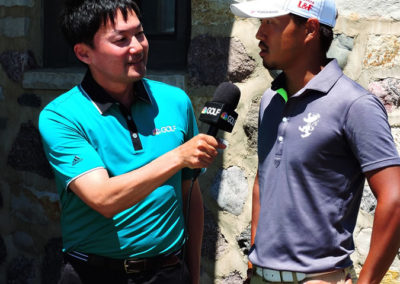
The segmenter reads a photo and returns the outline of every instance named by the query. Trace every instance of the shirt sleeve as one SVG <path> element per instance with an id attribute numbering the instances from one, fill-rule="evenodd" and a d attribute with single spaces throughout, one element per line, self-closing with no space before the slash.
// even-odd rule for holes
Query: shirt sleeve
<path id="1" fill-rule="evenodd" d="M 400 159 L 391 132 L 386 111 L 384 107 L 377 97 L 371 94 L 366 94 L 357 99 L 350 107 L 345 120 L 345 132 L 353 152 L 358 160 L 364 173 L 373 170 L 389 166 L 400 165 Z"/>
<path id="2" fill-rule="evenodd" d="M 56 178 L 66 190 L 71 181 L 88 172 L 97 168 L 105 168 L 104 164 L 98 154 L 90 143 L 83 130 L 79 128 L 78 123 L 72 121 L 61 114 L 49 109 L 44 109 L 41 113 L 39 119 L 39 130 L 42 138 L 44 150 L 48 160 L 55 173 Z"/>
<path id="3" fill-rule="evenodd" d="M 192 105 L 190 100 L 187 96 L 187 131 L 186 133 L 184 142 L 186 142 L 198 134 L 198 128 Z M 187 168 L 182 169 L 182 179 L 185 180 L 192 179 L 193 175 L 194 177 L 195 170 Z M 205 169 L 201 170 L 204 171 L 204 170 Z"/>

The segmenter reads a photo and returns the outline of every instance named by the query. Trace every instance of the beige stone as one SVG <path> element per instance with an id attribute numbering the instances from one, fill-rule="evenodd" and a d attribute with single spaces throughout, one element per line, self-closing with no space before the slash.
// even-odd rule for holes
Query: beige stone
<path id="1" fill-rule="evenodd" d="M 400 41 L 399 43 L 400 38 L 393 35 L 383 35 L 385 36 L 378 35 L 374 35 L 369 37 L 365 57 L 363 63 L 366 68 L 379 66 L 382 67 L 392 67 L 400 65 Z"/>

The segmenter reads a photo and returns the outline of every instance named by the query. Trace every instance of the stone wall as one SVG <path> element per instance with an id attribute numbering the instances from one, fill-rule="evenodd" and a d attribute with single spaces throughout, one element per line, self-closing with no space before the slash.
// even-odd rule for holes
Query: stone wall
<path id="1" fill-rule="evenodd" d="M 1 158 L 0 195 L 0 283 L 56 283 L 59 276 L 61 237 L 59 223 L 59 206 L 52 173 L 44 157 L 37 128 L 37 120 L 40 110 L 52 99 L 81 80 L 84 71 L 75 69 L 47 70 L 42 69 L 42 0 L 0 0 L 0 134 L 3 142 L 0 147 Z M 258 105 L 261 95 L 271 82 L 270 74 L 263 68 L 259 57 L 257 43 L 254 36 L 259 24 L 257 20 L 235 19 L 228 10 L 231 0 L 192 0 L 192 38 L 189 52 L 187 73 L 154 73 L 150 71 L 149 77 L 179 86 L 190 94 L 197 116 L 206 101 L 210 100 L 217 85 L 223 81 L 232 81 L 242 90 L 242 96 L 238 106 L 239 119 L 232 133 L 220 133 L 230 145 L 200 179 L 205 203 L 205 228 L 202 264 L 202 283 L 240 283 L 245 275 L 249 242 L 249 229 L 251 210 L 251 190 L 257 165 L 256 150 Z M 400 4 L 396 1 L 338 1 L 340 15 L 336 29 L 331 55 L 337 57 L 346 74 L 380 97 L 387 108 L 396 141 L 400 141 L 399 87 L 400 83 Z M 353 257 L 358 271 L 367 253 L 375 202 L 371 193 L 367 187 L 355 236 L 357 247 Z M 400 261 L 397 257 L 385 279 L 386 283 L 399 283 Z M 205 131 L 208 126 L 200 124 L 200 129 Z"/>

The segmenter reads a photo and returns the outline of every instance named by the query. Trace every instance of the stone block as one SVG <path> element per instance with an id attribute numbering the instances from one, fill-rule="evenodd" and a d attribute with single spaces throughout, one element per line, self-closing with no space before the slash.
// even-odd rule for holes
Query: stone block
<path id="1" fill-rule="evenodd" d="M 34 0 L 0 0 L 0 6 L 10 7 L 17 6 L 33 7 L 34 3 Z"/>
<path id="2" fill-rule="evenodd" d="M 57 192 L 40 191 L 36 190 L 34 186 L 24 186 L 25 190 L 24 192 L 29 199 L 30 199 L 33 204 L 37 204 L 41 206 L 46 217 L 51 220 L 58 222 L 60 218 L 59 196 Z"/>
<path id="3" fill-rule="evenodd" d="M 7 257 L 7 250 L 4 240 L 2 236 L 0 236 L 0 265 L 4 263 Z"/>
<path id="4" fill-rule="evenodd" d="M 8 156 L 7 163 L 8 165 L 17 170 L 28 171 L 49 179 L 53 179 L 54 175 L 46 158 L 43 149 L 42 143 L 39 132 L 35 126 L 33 125 L 31 121 L 26 122 L 28 123 L 23 123 L 20 128 L 19 132 L 14 142 L 13 142 L 11 150 Z"/>
<path id="5" fill-rule="evenodd" d="M 16 248 L 20 249 L 22 251 L 28 251 L 33 252 L 35 251 L 35 247 L 33 238 L 28 234 L 26 232 L 18 231 L 12 235 L 14 244 Z"/>
<path id="6" fill-rule="evenodd" d="M 342 69 L 346 66 L 348 57 L 353 48 L 354 41 L 353 37 L 346 36 L 345 34 L 336 34 L 334 37 L 333 41 L 327 55 L 330 58 L 336 58 L 339 64 Z"/>
<path id="7" fill-rule="evenodd" d="M 218 204 L 223 210 L 235 215 L 238 216 L 242 213 L 244 204 L 246 200 L 248 192 L 248 185 L 247 180 L 244 174 L 240 168 L 236 166 L 234 166 L 227 169 L 223 169 L 218 172 L 216 176 L 213 184 L 211 187 L 211 193 L 212 197 L 216 200 Z"/>
<path id="8" fill-rule="evenodd" d="M 10 79 L 18 83 L 22 82 L 24 72 L 37 67 L 37 64 L 33 54 L 31 51 L 20 52 L 16 51 L 6 51 L 0 54 L 0 62 L 3 68 Z"/>
<path id="9" fill-rule="evenodd" d="M 49 240 L 45 247 L 45 253 L 42 264 L 41 271 L 42 284 L 49 284 L 58 283 L 61 273 L 63 263 L 62 248 L 62 238 L 54 238 Z"/>
<path id="10" fill-rule="evenodd" d="M 371 82 L 368 87 L 368 90 L 379 98 L 384 105 L 386 109 L 389 113 L 391 112 L 400 106 L 400 79 L 391 78 L 387 78 L 382 80 Z"/>
<path id="11" fill-rule="evenodd" d="M 374 214 L 376 208 L 377 202 L 375 197 L 372 192 L 370 188 L 366 186 L 363 191 L 363 194 L 361 202 L 360 209 L 361 209 L 368 213 L 373 214 Z"/>
<path id="12" fill-rule="evenodd" d="M 250 108 L 246 116 L 243 126 L 244 131 L 248 139 L 247 141 L 249 150 L 254 153 L 257 151 L 258 128 L 259 106 L 261 98 L 261 95 L 253 99 L 251 103 Z"/>
<path id="13" fill-rule="evenodd" d="M 185 75 L 175 74 L 171 75 L 161 74 L 147 74 L 146 77 L 147 78 L 149 79 L 158 81 L 175 86 L 184 90 L 186 89 L 186 80 Z"/>
<path id="14" fill-rule="evenodd" d="M 215 260 L 221 257 L 227 248 L 228 244 L 212 214 L 206 207 L 204 210 L 204 226 L 202 248 L 202 255 L 211 260 Z"/>
<path id="15" fill-rule="evenodd" d="M 80 84 L 83 78 L 85 73 L 85 69 L 79 69 L 70 69 L 56 70 L 58 69 L 50 70 L 43 70 L 39 69 L 27 72 L 24 73 L 23 82 L 23 87 L 29 89 L 38 89 L 61 90 L 68 90 L 76 85 Z"/>
<path id="16" fill-rule="evenodd" d="M 361 261 L 364 262 L 367 255 L 369 251 L 370 243 L 370 239 L 372 231 L 372 228 L 363 228 L 365 229 L 361 229 L 360 232 L 355 239 L 356 247 L 356 248 L 358 252 L 361 257 Z"/>
<path id="17" fill-rule="evenodd" d="M 251 225 L 250 225 L 238 236 L 237 236 L 236 240 L 240 248 L 245 255 L 248 255 L 250 249 L 251 237 Z"/>
<path id="18" fill-rule="evenodd" d="M 25 93 L 20 96 L 19 96 L 17 100 L 18 102 L 21 106 L 25 106 L 37 108 L 41 106 L 41 99 L 38 95 L 34 94 L 31 94 Z"/>
<path id="19" fill-rule="evenodd" d="M 214 37 L 206 35 L 201 35 L 193 39 L 191 43 L 188 55 L 188 70 L 190 78 L 190 82 L 195 85 L 218 85 L 222 82 L 228 81 L 235 82 L 241 82 L 247 78 L 248 78 L 255 68 L 255 60 L 249 57 L 242 43 L 237 38 L 221 37 Z"/>
<path id="20" fill-rule="evenodd" d="M 363 18 L 370 18 L 389 19 L 400 20 L 400 2 L 397 0 L 387 0 L 383 1 L 377 0 L 359 0 L 355 1 L 341 0 L 335 0 L 339 11 L 339 16 L 347 16 L 356 15 Z"/>
<path id="21" fill-rule="evenodd" d="M 233 23 L 234 16 L 233 15 L 228 8 L 231 3 L 231 0 L 192 0 L 192 20 L 193 26 L 209 26 L 228 25 Z"/>
<path id="22" fill-rule="evenodd" d="M 28 196 L 24 194 L 17 195 L 11 195 L 11 211 L 13 216 L 21 221 L 31 225 L 49 225 L 49 220 L 46 215 L 45 211 L 41 204 L 32 199 Z"/>
<path id="23" fill-rule="evenodd" d="M 236 271 L 231 272 L 228 276 L 225 276 L 221 279 L 223 280 L 218 282 L 218 283 L 223 284 L 242 284 L 244 279 L 242 277 L 239 271 L 234 270 Z"/>
<path id="24" fill-rule="evenodd" d="M 370 35 L 368 39 L 366 50 L 364 57 L 363 64 L 365 68 L 376 67 L 386 67 L 384 68 L 400 67 L 400 37 L 393 35 Z"/>
<path id="25" fill-rule="evenodd" d="M 26 17 L 12 18 L 14 17 L 8 17 L 4 18 L 0 18 L 0 35 L 1 35 L 12 38 L 22 37 L 26 37 L 28 34 L 30 19 Z"/>
<path id="26" fill-rule="evenodd" d="M 7 126 L 7 124 L 8 118 L 4 117 L 0 117 L 0 130 L 5 130 Z"/>
<path id="27" fill-rule="evenodd" d="M 6 276 L 7 280 L 7 283 L 19 283 L 17 284 L 34 283 L 32 282 L 35 276 L 34 264 L 34 260 L 33 259 L 29 259 L 23 256 L 19 256 L 13 259 L 12 259 L 7 268 Z"/>

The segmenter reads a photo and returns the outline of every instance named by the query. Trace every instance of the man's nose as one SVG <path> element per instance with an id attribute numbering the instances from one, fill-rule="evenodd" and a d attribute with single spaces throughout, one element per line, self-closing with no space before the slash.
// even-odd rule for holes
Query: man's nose
<path id="1" fill-rule="evenodd" d="M 129 51 L 131 54 L 138 53 L 142 52 L 143 51 L 143 47 L 140 42 L 136 37 L 137 36 L 133 36 L 130 43 L 129 48 L 130 46 Z"/>
<path id="2" fill-rule="evenodd" d="M 256 36 L 256 39 L 261 41 L 261 40 L 265 38 L 265 36 L 262 30 L 262 27 L 260 26 L 257 32 L 255 38 Z"/>

